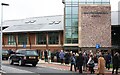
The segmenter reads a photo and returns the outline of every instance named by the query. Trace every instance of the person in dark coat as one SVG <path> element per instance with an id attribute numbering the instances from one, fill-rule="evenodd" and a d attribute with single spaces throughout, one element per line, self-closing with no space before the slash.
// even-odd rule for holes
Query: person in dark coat
<path id="1" fill-rule="evenodd" d="M 45 62 L 49 61 L 48 60 L 48 51 L 46 49 L 44 52 Z"/>
<path id="2" fill-rule="evenodd" d="M 65 55 L 65 64 L 69 64 L 69 60 L 70 56 L 68 52 L 66 52 Z"/>
<path id="3" fill-rule="evenodd" d="M 58 50 L 56 53 L 57 61 L 58 63 L 60 61 L 59 54 Z"/>
<path id="4" fill-rule="evenodd" d="M 105 60 L 106 60 L 106 68 L 108 68 L 108 71 L 110 69 L 111 57 L 112 56 L 108 53 Z"/>
<path id="5" fill-rule="evenodd" d="M 120 53 L 116 52 L 113 57 L 112 62 L 113 60 L 113 67 L 112 74 L 114 74 L 114 70 L 116 69 L 116 74 L 118 74 L 118 70 L 120 62 L 119 54 Z"/>
<path id="6" fill-rule="evenodd" d="M 70 71 L 72 71 L 72 67 L 74 64 L 74 69 L 76 73 L 76 59 L 75 54 L 72 54 L 70 58 L 71 64 Z"/>
<path id="7" fill-rule="evenodd" d="M 77 52 L 75 56 L 76 56 L 76 69 L 78 70 L 79 69 L 78 64 L 79 66 L 78 58 L 79 60 L 79 54 Z"/>
<path id="8" fill-rule="evenodd" d="M 84 59 L 82 55 L 82 53 L 80 53 L 78 59 L 78 64 L 79 62 L 78 66 L 79 68 L 79 73 L 83 73 L 82 72 L 83 60 Z"/>

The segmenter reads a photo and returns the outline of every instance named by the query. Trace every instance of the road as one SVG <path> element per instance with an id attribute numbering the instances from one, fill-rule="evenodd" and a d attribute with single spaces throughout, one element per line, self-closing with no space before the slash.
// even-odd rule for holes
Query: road
<path id="1" fill-rule="evenodd" d="M 67 70 L 60 70 L 49 67 L 46 67 L 41 64 L 39 64 L 35 67 L 33 67 L 29 64 L 30 65 L 21 66 L 20 67 L 17 63 L 13 65 L 10 65 L 7 60 L 3 60 L 2 63 L 2 68 L 5 73 L 5 75 L 28 75 L 26 74 L 31 75 L 29 74 L 34 75 L 43 75 L 41 74 L 47 75 L 51 75 L 49 74 L 54 75 L 55 74 L 56 75 L 56 74 L 58 75 L 61 74 L 59 75 L 63 74 L 61 75 L 66 74 L 64 75 L 69 74 L 77 74 L 79 73 L 69 71 Z"/>
<path id="2" fill-rule="evenodd" d="M 11 65 L 7 62 L 9 61 L 3 60 L 2 63 L 2 68 L 5 73 L 2 75 L 6 74 L 4 75 L 80 75 L 79 73 L 77 69 L 77 72 L 74 72 L 74 68 L 73 71 L 68 71 L 70 70 L 70 66 L 69 65 L 67 66 L 68 65 L 63 65 L 56 63 L 44 63 L 40 62 L 39 65 L 38 63 L 36 67 L 32 67 L 32 65 L 19 66 L 18 64 Z M 90 72 L 89 71 L 85 72 L 84 70 L 83 74 L 80 74 L 83 75 L 97 75 L 95 74 L 90 74 Z M 108 71 L 106 68 L 105 75 L 112 75 L 111 72 L 112 71 Z M 95 70 L 95 73 L 97 73 L 97 70 Z"/>

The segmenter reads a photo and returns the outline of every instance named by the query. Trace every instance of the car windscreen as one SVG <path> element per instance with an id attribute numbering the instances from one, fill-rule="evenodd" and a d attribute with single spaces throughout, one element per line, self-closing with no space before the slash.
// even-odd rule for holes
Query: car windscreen
<path id="1" fill-rule="evenodd" d="M 2 53 L 8 53 L 8 51 L 4 50 L 2 50 Z"/>
<path id="2" fill-rule="evenodd" d="M 28 50 L 26 51 L 26 55 L 33 55 L 38 56 L 38 55 L 36 51 Z"/>

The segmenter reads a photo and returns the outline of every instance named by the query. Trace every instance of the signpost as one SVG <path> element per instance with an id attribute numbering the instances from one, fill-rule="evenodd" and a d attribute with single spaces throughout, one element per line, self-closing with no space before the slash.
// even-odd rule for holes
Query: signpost
<path id="1" fill-rule="evenodd" d="M 99 49 L 100 48 L 100 44 L 96 44 L 96 49 Z"/>
<path id="2" fill-rule="evenodd" d="M 1 3 L 1 21 L 0 34 L 0 70 L 2 70 L 2 32 L 3 26 L 2 28 L 3 22 L 3 6 L 9 6 L 9 4 L 3 3 Z"/>

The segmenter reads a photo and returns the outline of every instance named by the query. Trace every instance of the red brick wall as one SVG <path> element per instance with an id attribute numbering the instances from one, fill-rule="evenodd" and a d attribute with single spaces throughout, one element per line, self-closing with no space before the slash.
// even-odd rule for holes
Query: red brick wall
<path id="1" fill-rule="evenodd" d="M 100 44 L 101 47 L 111 47 L 111 12 L 110 14 L 111 10 L 111 7 L 108 5 L 82 5 L 80 6 L 79 7 L 79 40 L 80 38 L 79 45 L 81 47 L 95 47 L 95 46 L 97 43 Z"/>

